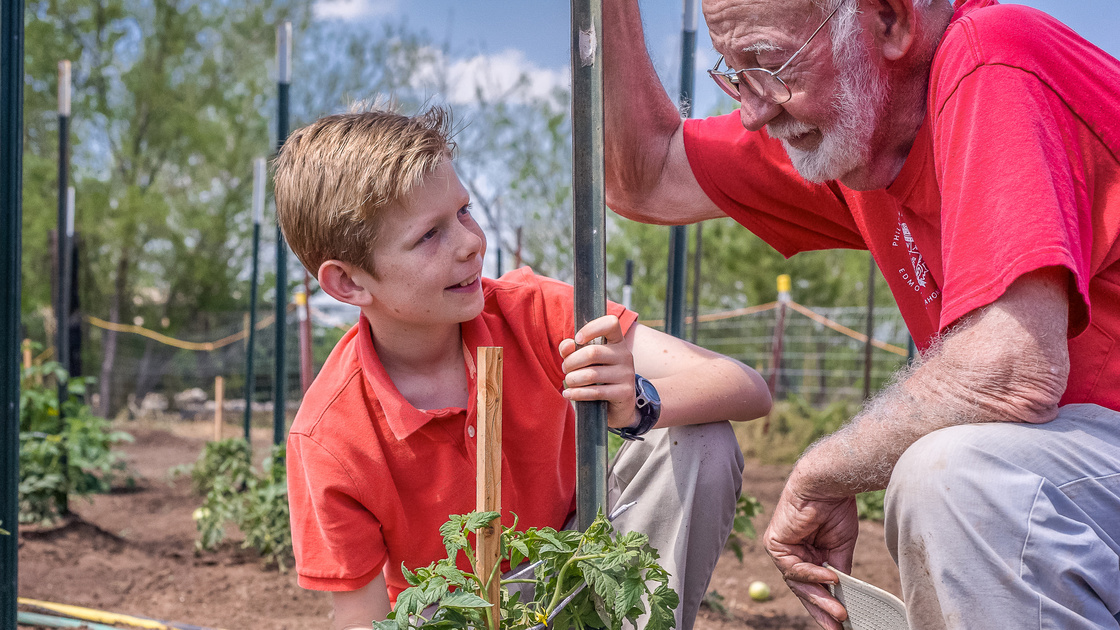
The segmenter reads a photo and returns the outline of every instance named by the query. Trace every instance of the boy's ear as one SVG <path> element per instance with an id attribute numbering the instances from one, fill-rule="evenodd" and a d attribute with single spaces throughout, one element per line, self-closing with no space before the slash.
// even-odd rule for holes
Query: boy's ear
<path id="1" fill-rule="evenodd" d="M 339 301 L 356 306 L 361 307 L 370 305 L 373 300 L 372 294 L 365 286 L 363 280 L 369 280 L 369 274 L 351 264 L 337 260 L 328 260 L 322 263 L 318 271 L 318 281 L 321 288 L 329 295 Z"/>

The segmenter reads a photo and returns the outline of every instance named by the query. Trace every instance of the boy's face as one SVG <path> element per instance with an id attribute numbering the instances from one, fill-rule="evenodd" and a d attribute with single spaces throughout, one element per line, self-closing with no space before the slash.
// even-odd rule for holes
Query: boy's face
<path id="1" fill-rule="evenodd" d="M 406 324 L 426 325 L 459 323 L 473 319 L 484 308 L 480 278 L 486 246 L 485 235 L 472 216 L 469 207 L 470 196 L 457 177 L 450 160 L 446 160 L 433 172 L 404 201 L 384 209 L 372 263 L 377 275 L 365 278 L 374 301 L 370 315 Z"/>

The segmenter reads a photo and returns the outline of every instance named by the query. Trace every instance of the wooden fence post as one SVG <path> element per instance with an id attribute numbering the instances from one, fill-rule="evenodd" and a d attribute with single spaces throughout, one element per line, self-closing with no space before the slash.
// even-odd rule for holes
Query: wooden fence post
<path id="1" fill-rule="evenodd" d="M 224 378 L 221 376 L 215 376 L 215 402 L 214 425 L 214 440 L 219 442 L 222 438 L 224 395 Z"/>
<path id="2" fill-rule="evenodd" d="M 501 476 L 502 364 L 502 347 L 478 347 L 477 352 L 477 405 L 476 510 L 501 512 Z M 495 567 L 500 561 L 501 516 L 479 531 L 476 538 L 476 566 L 480 577 L 487 586 L 486 598 L 491 602 L 493 630 L 499 628 L 500 610 L 500 576 L 495 576 Z"/>

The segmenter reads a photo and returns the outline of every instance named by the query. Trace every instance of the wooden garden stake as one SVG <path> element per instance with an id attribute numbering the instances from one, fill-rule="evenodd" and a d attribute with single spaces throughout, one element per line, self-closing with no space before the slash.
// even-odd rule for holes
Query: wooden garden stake
<path id="1" fill-rule="evenodd" d="M 502 347 L 478 347 L 477 352 L 477 403 L 476 510 L 501 512 L 501 438 L 502 400 Z M 478 531 L 476 541 L 476 566 L 479 576 L 486 583 L 500 559 L 501 520 L 499 516 L 487 527 Z M 497 629 L 500 617 L 500 576 L 490 581 L 486 599 L 492 603 L 493 629 Z"/>
<path id="2" fill-rule="evenodd" d="M 214 426 L 214 440 L 219 442 L 222 438 L 223 409 L 224 401 L 224 378 L 218 375 L 215 379 L 215 403 Z"/>

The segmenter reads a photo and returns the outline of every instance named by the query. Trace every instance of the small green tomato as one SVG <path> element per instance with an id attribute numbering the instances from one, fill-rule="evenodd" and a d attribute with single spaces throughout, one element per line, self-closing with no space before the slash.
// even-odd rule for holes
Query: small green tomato
<path id="1" fill-rule="evenodd" d="M 208 518 L 211 514 L 210 509 L 205 507 L 200 507 L 195 510 L 192 515 L 193 520 L 197 521 Z"/>
<path id="2" fill-rule="evenodd" d="M 751 599 L 758 602 L 767 601 L 770 597 L 771 593 L 770 588 L 765 582 L 759 581 L 754 581 L 749 586 L 748 592 Z"/>

